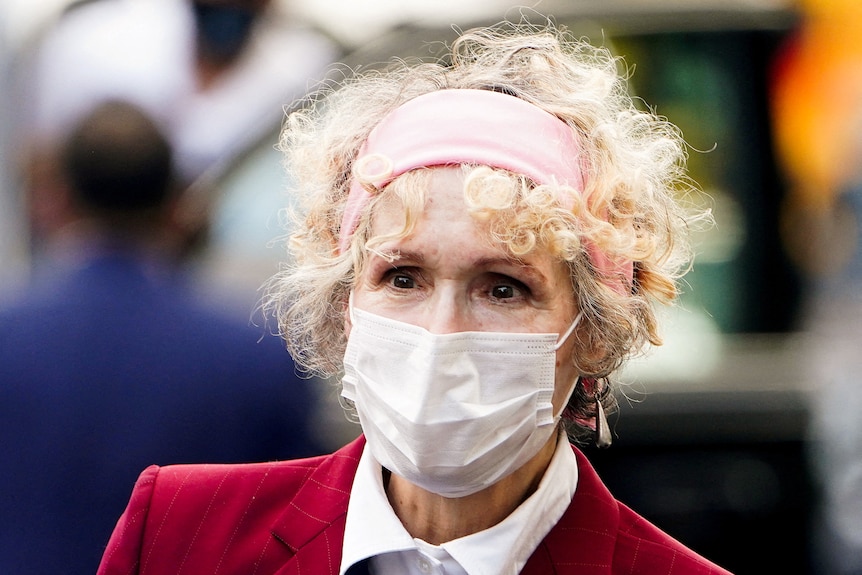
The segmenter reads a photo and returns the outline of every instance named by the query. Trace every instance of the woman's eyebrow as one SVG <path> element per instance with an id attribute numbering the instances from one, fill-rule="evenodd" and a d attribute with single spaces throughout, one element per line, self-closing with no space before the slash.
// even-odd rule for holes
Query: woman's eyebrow
<path id="1" fill-rule="evenodd" d="M 535 281 L 547 282 L 548 278 L 539 268 L 530 263 L 514 257 L 488 257 L 481 258 L 473 262 L 473 266 L 477 268 L 486 269 L 500 266 L 516 268 L 520 274 L 524 275 Z"/>
<path id="2" fill-rule="evenodd" d="M 407 250 L 393 248 L 391 249 L 384 248 L 382 249 L 370 249 L 368 250 L 373 256 L 384 260 L 391 264 L 399 260 L 415 262 L 415 263 L 420 264 L 424 262 L 424 256 L 420 253 Z"/>
<path id="3" fill-rule="evenodd" d="M 477 258 L 470 266 L 475 269 L 510 268 L 516 268 L 518 273 L 534 281 L 543 282 L 549 281 L 546 275 L 539 268 L 528 262 L 514 257 L 494 256 Z M 391 264 L 403 261 L 422 266 L 426 260 L 423 253 L 417 251 L 394 248 L 369 249 L 372 256 L 383 260 Z"/>

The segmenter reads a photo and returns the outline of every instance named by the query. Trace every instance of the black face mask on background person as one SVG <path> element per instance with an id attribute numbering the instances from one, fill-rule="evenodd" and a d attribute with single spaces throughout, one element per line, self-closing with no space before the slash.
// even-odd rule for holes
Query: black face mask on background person
<path id="1" fill-rule="evenodd" d="M 238 56 L 247 43 L 259 12 L 248 7 L 221 5 L 193 2 L 193 11 L 197 33 L 197 46 L 202 56 L 220 63 L 229 62 Z"/>

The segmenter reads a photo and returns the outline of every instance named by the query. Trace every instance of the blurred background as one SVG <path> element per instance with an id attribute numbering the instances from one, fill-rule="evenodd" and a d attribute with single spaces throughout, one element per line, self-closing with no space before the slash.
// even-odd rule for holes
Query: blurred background
<path id="1" fill-rule="evenodd" d="M 547 0 L 530 5 L 538 12 L 622 56 L 631 72 L 632 90 L 647 105 L 679 126 L 690 145 L 690 171 L 714 211 L 717 227 L 697 235 L 698 256 L 678 309 L 668 312 L 665 345 L 633 363 L 626 372 L 620 413 L 611 420 L 616 442 L 610 450 L 588 452 L 613 493 L 685 543 L 736 573 L 862 573 L 862 390 L 858 381 L 862 352 L 862 254 L 859 250 L 862 180 L 862 2 L 850 0 Z M 176 216 L 182 261 L 208 295 L 240 311 L 252 311 L 264 282 L 284 259 L 278 213 L 290 200 L 275 145 L 283 112 L 319 81 L 382 65 L 392 57 L 433 59 L 460 28 L 522 16 L 510 1 L 276 0 L 278 15 L 314 34 L 292 51 L 273 40 L 263 73 L 250 76 L 241 93 L 271 96 L 242 101 L 263 106 L 264 113 L 245 117 L 213 107 L 197 113 L 205 144 L 224 136 L 227 144 L 190 159 Z M 39 228 L 50 214 L 34 185 L 46 172 L 34 169 L 32 150 L 41 139 L 55 135 L 86 101 L 105 94 L 134 96 L 167 121 L 186 102 L 167 91 L 155 94 L 153 78 L 170 75 L 154 54 L 171 42 L 171 25 L 155 20 L 153 44 L 128 55 L 103 53 L 115 36 L 143 36 L 144 17 L 125 28 L 85 15 L 96 5 L 142 4 L 133 0 L 44 1 L 4 0 L 0 8 L 0 157 L 0 298 L 23 287 L 46 247 Z M 320 385 L 320 440 L 335 448 L 357 433 L 340 413 L 334 386 Z M 277 78 L 290 74 L 293 85 L 279 84 Z M 172 0 L 143 0 L 150 8 Z"/>

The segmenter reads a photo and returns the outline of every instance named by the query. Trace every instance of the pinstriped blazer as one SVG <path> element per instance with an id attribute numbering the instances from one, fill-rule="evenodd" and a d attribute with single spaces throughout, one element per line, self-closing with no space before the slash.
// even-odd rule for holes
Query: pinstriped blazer
<path id="1" fill-rule="evenodd" d="M 97 575 L 338 575 L 349 492 L 365 441 L 363 436 L 331 455 L 301 460 L 255 464 L 151 466 L 140 475 L 129 502 L 109 542 Z M 728 575 L 726 571 L 693 552 L 614 499 L 580 451 L 575 448 L 579 469 L 578 488 L 569 509 L 536 550 L 521 573 L 529 575 L 554 574 Z"/>

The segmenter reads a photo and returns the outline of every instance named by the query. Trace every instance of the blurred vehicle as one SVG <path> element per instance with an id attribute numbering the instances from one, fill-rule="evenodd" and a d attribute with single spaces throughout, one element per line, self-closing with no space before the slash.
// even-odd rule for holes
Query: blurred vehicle
<path id="1" fill-rule="evenodd" d="M 718 226 L 700 234 L 699 254 L 680 307 L 670 319 L 665 345 L 646 356 L 624 375 L 630 386 L 612 423 L 616 437 L 611 450 L 589 452 L 612 490 L 681 540 L 736 573 L 810 572 L 810 513 L 815 497 L 806 461 L 807 387 L 801 369 L 808 343 L 797 322 L 804 285 L 786 255 L 779 234 L 781 201 L 786 191 L 774 155 L 768 106 L 768 78 L 775 53 L 799 18 L 790 3 L 770 2 L 563 2 L 544 2 L 539 8 L 575 33 L 610 46 L 630 66 L 635 94 L 680 127 L 691 147 L 690 169 L 713 208 Z M 261 285 L 285 256 L 277 212 L 290 204 L 289 190 L 276 149 L 279 125 L 217 178 L 218 200 L 207 206 L 212 215 L 209 240 L 199 255 L 200 271 L 251 289 Z M 360 44 L 344 59 L 343 73 L 383 65 L 393 57 L 432 59 L 455 33 L 449 25 L 406 23 Z M 339 413 L 327 414 L 335 446 L 359 431 Z M 455 22 L 461 29 L 502 19 L 503 11 L 480 20 Z M 521 15 L 510 10 L 505 16 L 511 19 Z"/>

